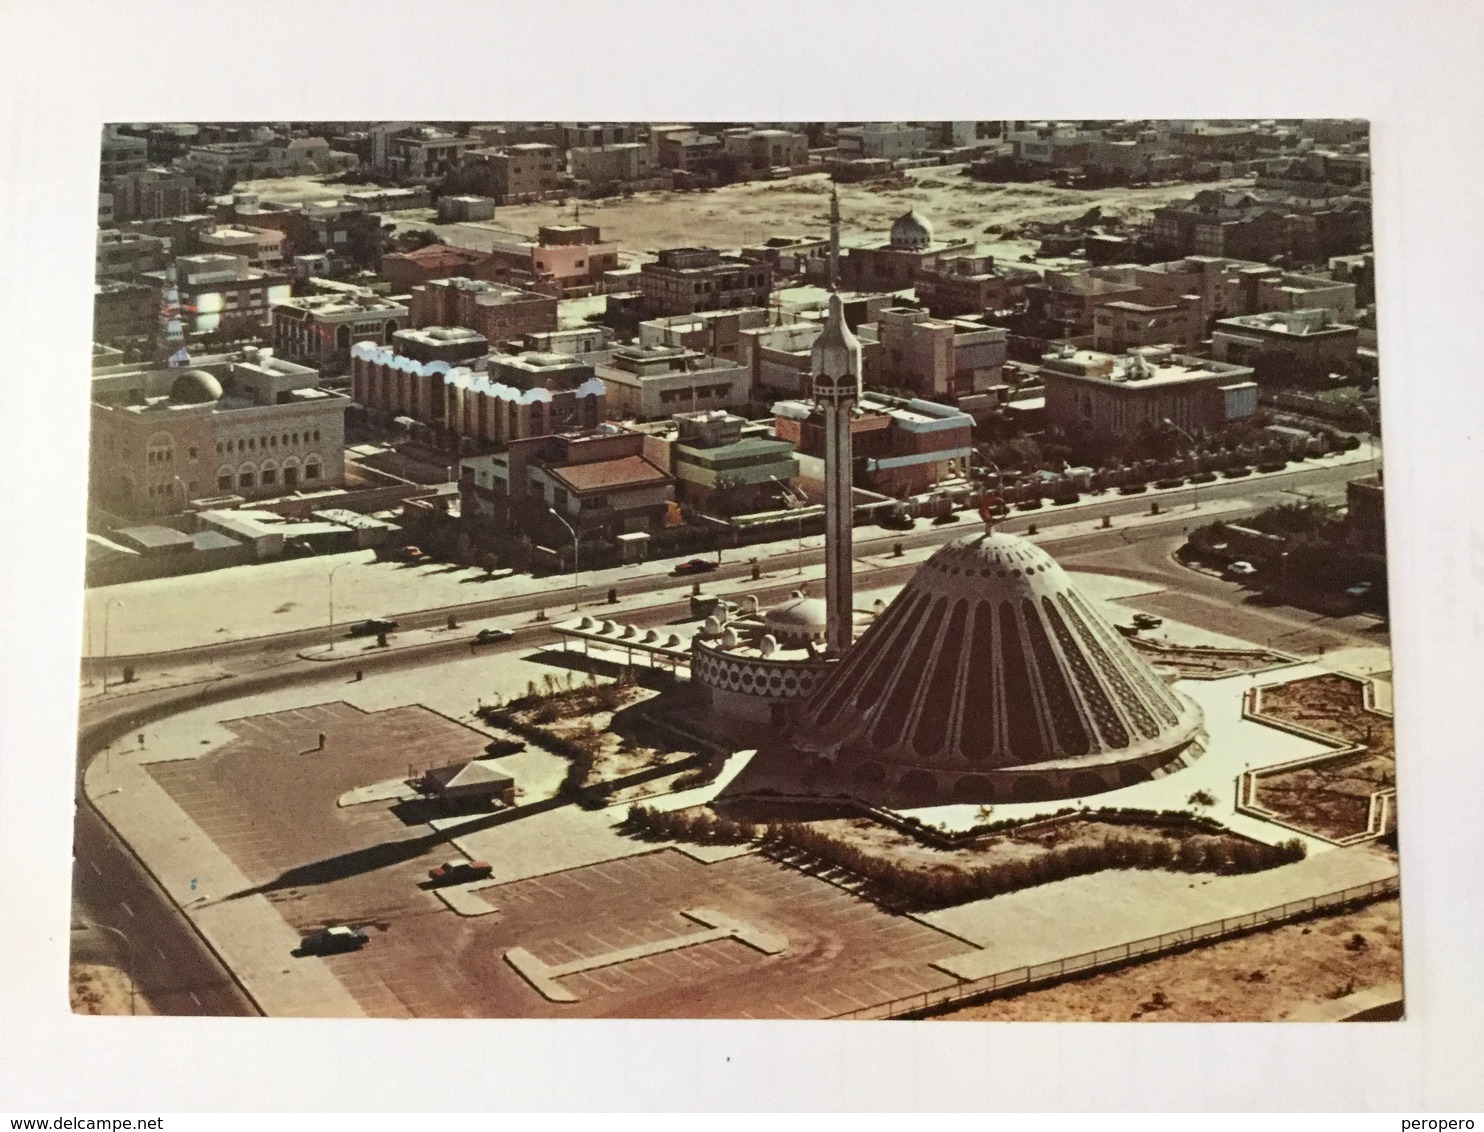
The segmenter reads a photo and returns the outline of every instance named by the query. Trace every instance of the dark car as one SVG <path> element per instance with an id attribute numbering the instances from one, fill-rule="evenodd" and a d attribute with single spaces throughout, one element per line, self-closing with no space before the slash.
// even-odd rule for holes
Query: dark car
<path id="1" fill-rule="evenodd" d="M 369 936 L 365 929 L 345 926 L 335 926 L 326 928 L 303 937 L 300 944 L 300 951 L 307 955 L 324 955 L 358 950 L 368 942 Z"/>
<path id="2" fill-rule="evenodd" d="M 513 637 L 513 633 L 509 630 L 501 628 L 486 628 L 480 630 L 474 638 L 475 644 L 489 644 L 507 641 Z"/>
<path id="3" fill-rule="evenodd" d="M 915 520 L 906 514 L 891 513 L 880 518 L 877 523 L 882 529 L 902 531 L 910 530 L 915 527 Z"/>
<path id="4" fill-rule="evenodd" d="M 945 525 L 960 522 L 961 518 L 957 513 L 949 511 L 935 516 L 932 521 L 932 525 L 937 526 Z"/>
<path id="5" fill-rule="evenodd" d="M 373 636 L 391 632 L 397 629 L 399 624 L 397 621 L 388 619 L 371 619 L 351 625 L 347 634 L 352 637 Z"/>
<path id="6" fill-rule="evenodd" d="M 486 861 L 465 861 L 456 859 L 444 863 L 430 870 L 428 878 L 436 884 L 451 884 L 489 878 L 492 873 L 492 866 Z"/>
<path id="7" fill-rule="evenodd" d="M 1118 490 L 1119 494 L 1124 495 L 1128 495 L 1139 494 L 1147 492 L 1148 488 L 1147 484 L 1143 483 L 1135 483 L 1122 486 Z"/>
<path id="8" fill-rule="evenodd" d="M 1143 613 L 1135 613 L 1131 619 L 1132 623 L 1139 629 L 1154 629 L 1162 626 L 1162 618 L 1151 614 Z"/>
<path id="9" fill-rule="evenodd" d="M 692 559 L 674 566 L 673 575 L 685 575 L 705 573 L 717 570 L 717 563 L 700 559 Z"/>

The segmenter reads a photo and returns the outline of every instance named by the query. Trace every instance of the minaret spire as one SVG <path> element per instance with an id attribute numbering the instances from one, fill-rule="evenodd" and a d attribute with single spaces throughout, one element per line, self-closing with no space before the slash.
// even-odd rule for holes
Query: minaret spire
<path id="1" fill-rule="evenodd" d="M 829 254 L 828 266 L 829 270 L 829 289 L 833 292 L 838 290 L 838 271 L 840 238 L 840 218 L 837 188 L 833 184 L 831 188 Z"/>
<path id="2" fill-rule="evenodd" d="M 814 398 L 823 415 L 825 440 L 826 582 L 826 654 L 837 658 L 847 653 L 853 642 L 853 469 L 851 428 L 852 410 L 860 395 L 861 345 L 845 321 L 841 295 L 831 291 L 827 321 L 811 352 Z"/>

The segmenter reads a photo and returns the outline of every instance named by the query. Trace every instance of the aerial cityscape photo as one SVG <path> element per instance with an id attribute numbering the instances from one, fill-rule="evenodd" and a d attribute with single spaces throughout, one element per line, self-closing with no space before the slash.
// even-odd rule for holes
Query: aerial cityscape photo
<path id="1" fill-rule="evenodd" d="M 1354 119 L 892 122 L 188 122 L 108 124 L 101 140 L 92 366 L 86 582 L 70 942 L 70 1002 L 77 1014 L 426 1018 L 919 1019 L 941 1021 L 1382 1021 L 1404 1016 L 1369 125 Z"/>

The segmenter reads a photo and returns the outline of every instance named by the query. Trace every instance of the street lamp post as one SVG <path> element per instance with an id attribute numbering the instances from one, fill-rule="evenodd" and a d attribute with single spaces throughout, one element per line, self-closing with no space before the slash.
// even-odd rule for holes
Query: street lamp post
<path id="1" fill-rule="evenodd" d="M 1184 436 L 1191 444 L 1193 457 L 1195 456 L 1198 446 L 1196 440 L 1190 433 L 1176 425 L 1168 418 L 1164 418 L 1163 423 L 1168 427 Z M 1199 485 L 1192 479 L 1191 492 L 1193 510 L 1198 510 L 1198 495 Z M 1197 475 L 1200 475 L 1200 467 L 1198 458 L 1196 457 Z"/>
<path id="2" fill-rule="evenodd" d="M 333 653 L 335 645 L 334 622 L 334 593 L 333 586 L 335 573 L 341 568 L 354 564 L 350 562 L 344 562 L 330 568 L 328 572 L 329 638 L 328 652 Z"/>
<path id="3" fill-rule="evenodd" d="M 802 574 L 803 566 L 802 514 L 798 513 L 801 502 L 793 493 L 791 489 L 775 476 L 770 475 L 768 478 L 777 485 L 796 511 L 796 574 Z"/>
<path id="4" fill-rule="evenodd" d="M 574 611 L 580 610 L 580 540 L 577 530 L 553 508 L 547 507 L 548 512 L 564 526 L 572 536 L 574 549 Z"/>
<path id="5" fill-rule="evenodd" d="M 108 925 L 83 920 L 83 926 L 89 929 L 111 932 L 119 937 L 124 942 L 127 956 L 127 969 L 126 973 L 129 981 L 130 999 L 130 1015 L 136 1015 L 136 1004 L 137 984 L 135 974 L 135 961 L 134 948 L 131 940 L 122 930 Z"/>

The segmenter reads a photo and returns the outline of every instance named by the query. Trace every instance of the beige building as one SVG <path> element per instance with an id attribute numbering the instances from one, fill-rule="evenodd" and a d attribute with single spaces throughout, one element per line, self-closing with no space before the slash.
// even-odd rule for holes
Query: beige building
<path id="1" fill-rule="evenodd" d="M 1133 347 L 1161 345 L 1173 345 L 1185 348 L 1195 347 L 1201 336 L 1199 308 L 1192 300 L 1161 305 L 1123 300 L 1117 300 L 1094 307 L 1094 349 L 1106 353 L 1121 353 Z"/>
<path id="2" fill-rule="evenodd" d="M 968 319 L 936 319 L 915 308 L 894 307 L 883 310 L 873 328 L 869 323 L 861 329 L 863 340 L 873 337 L 880 343 L 877 381 L 886 386 L 906 390 L 924 397 L 948 399 L 985 391 L 1001 383 L 1003 366 L 1006 360 L 1008 331 Z"/>
<path id="3" fill-rule="evenodd" d="M 198 241 L 204 254 L 231 254 L 243 260 L 250 268 L 276 270 L 282 266 L 285 234 L 275 229 L 240 226 L 220 226 L 199 234 Z"/>
<path id="4" fill-rule="evenodd" d="M 748 372 L 741 365 L 677 346 L 625 347 L 614 350 L 612 361 L 594 369 L 606 389 L 610 415 L 616 419 L 652 420 L 670 417 L 679 412 L 722 409 L 745 412 L 749 398 Z"/>
<path id="5" fill-rule="evenodd" d="M 189 368 L 160 369 L 114 366 L 94 373 L 89 493 L 97 506 L 128 518 L 181 512 L 191 501 L 234 497 L 252 499 L 282 496 L 301 489 L 338 487 L 343 484 L 344 418 L 348 398 L 319 388 L 317 372 L 273 356 L 271 351 L 251 348 L 231 355 L 200 358 Z"/>
<path id="6" fill-rule="evenodd" d="M 1307 310 L 1276 311 L 1218 320 L 1212 336 L 1212 355 L 1223 361 L 1282 369 L 1347 369 L 1355 365 L 1360 332 L 1356 326 L 1338 322 L 1327 308 Z"/>
<path id="7" fill-rule="evenodd" d="M 1218 428 L 1227 423 L 1253 416 L 1257 407 L 1257 391 L 1252 368 L 1178 354 L 1166 347 L 1139 348 L 1119 355 L 1067 348 L 1043 358 L 1036 375 L 1044 386 L 1046 421 L 1069 432 L 1088 431 L 1103 435 L 1130 435 L 1145 427 L 1158 427 L 1166 420 L 1187 431 Z"/>

